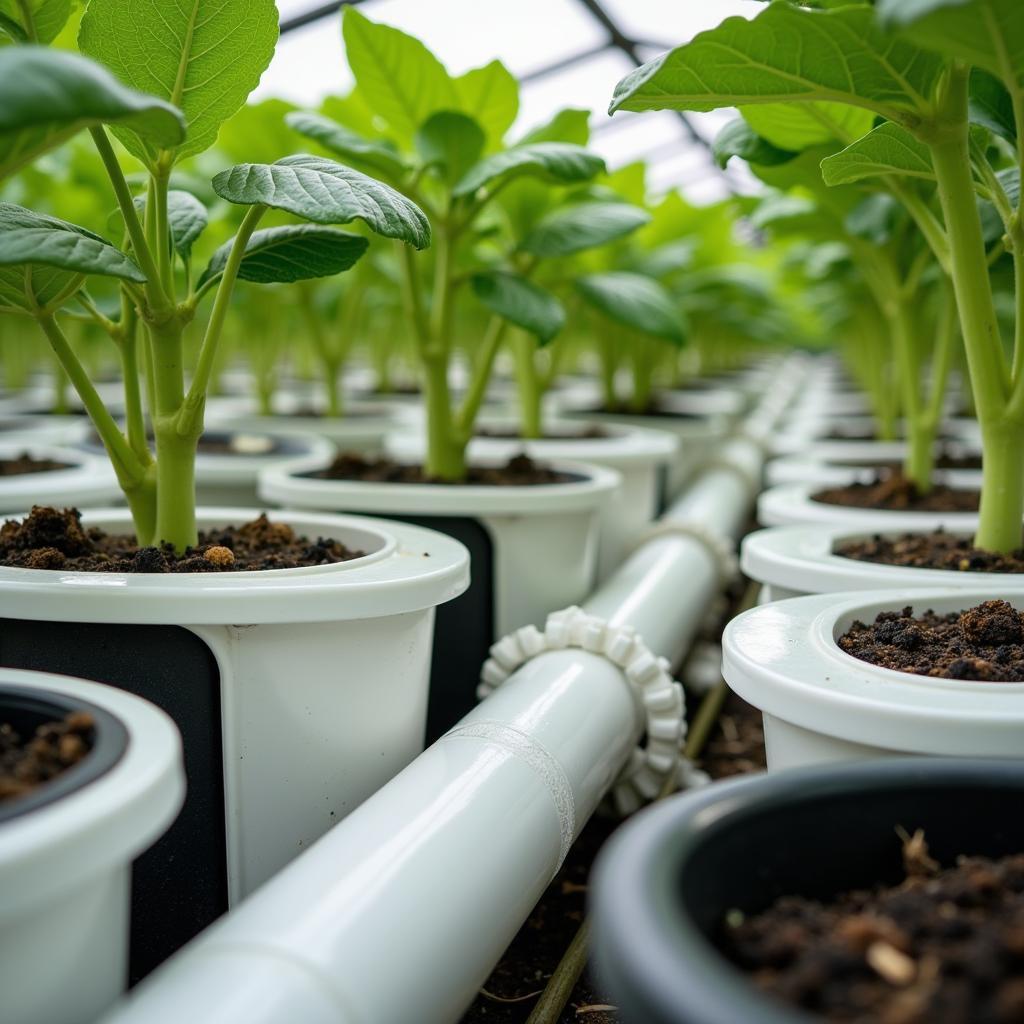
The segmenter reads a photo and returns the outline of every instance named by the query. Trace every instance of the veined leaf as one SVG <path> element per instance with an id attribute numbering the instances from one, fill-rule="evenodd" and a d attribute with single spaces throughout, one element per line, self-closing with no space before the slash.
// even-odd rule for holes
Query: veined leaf
<path id="1" fill-rule="evenodd" d="M 353 7 L 346 7 L 341 23 L 348 61 L 360 91 L 370 107 L 406 140 L 410 140 L 418 127 L 434 112 L 445 109 L 457 109 L 459 104 L 455 85 L 442 64 L 422 42 L 393 27 L 373 22 Z"/>
<path id="2" fill-rule="evenodd" d="M 324 115 L 305 111 L 296 111 L 286 115 L 285 121 L 293 130 L 315 141 L 334 154 L 343 158 L 359 162 L 393 178 L 399 176 L 407 169 L 407 165 L 396 149 L 384 142 L 369 140 Z"/>
<path id="3" fill-rule="evenodd" d="M 173 247 L 184 260 L 190 258 L 192 246 L 208 225 L 208 211 L 201 201 L 191 193 L 183 190 L 170 189 L 167 196 L 168 220 Z M 135 197 L 134 202 L 141 215 L 145 213 L 145 197 Z"/>
<path id="4" fill-rule="evenodd" d="M 492 146 L 499 144 L 515 120 L 519 109 L 519 89 L 517 80 L 500 61 L 494 60 L 482 67 L 473 69 L 454 79 L 454 85 L 459 101 L 458 109 L 469 115 L 483 128 Z"/>
<path id="5" fill-rule="evenodd" d="M 555 296 L 522 276 L 508 272 L 497 271 L 474 274 L 471 281 L 474 294 L 488 309 L 519 327 L 535 335 L 542 345 L 548 343 L 564 326 L 566 317 L 564 308 Z"/>
<path id="6" fill-rule="evenodd" d="M 184 137 L 184 126 L 180 113 L 163 100 L 137 92 L 122 85 L 104 68 L 77 54 L 31 46 L 17 46 L 0 50 L 0 180 L 49 150 L 58 146 L 83 128 L 100 124 L 125 124 L 157 146 L 174 146 Z"/>
<path id="7" fill-rule="evenodd" d="M 885 122 L 841 151 L 822 160 L 821 167 L 824 182 L 831 186 L 846 184 L 881 175 L 898 175 L 933 181 L 935 177 L 930 152 L 927 146 L 917 140 L 904 128 L 891 122 Z"/>
<path id="8" fill-rule="evenodd" d="M 1012 98 L 1000 80 L 982 69 L 973 68 L 970 77 L 969 112 L 971 122 L 983 126 L 1016 146 L 1017 134 Z"/>
<path id="9" fill-rule="evenodd" d="M 754 105 L 741 107 L 741 114 L 757 134 L 774 146 L 791 151 L 801 151 L 809 147 L 831 143 L 845 144 L 862 136 L 872 128 L 876 116 L 869 110 L 836 102 L 805 102 Z"/>
<path id="10" fill-rule="evenodd" d="M 138 89 L 166 99 L 184 112 L 188 137 L 175 151 L 178 158 L 201 152 L 214 143 L 220 125 L 241 107 L 269 64 L 277 39 L 277 9 L 271 0 L 125 0 L 90 0 L 80 26 L 79 43 L 81 51 L 107 65 L 121 80 Z M 117 131 L 118 137 L 134 155 L 145 161 L 150 156 L 130 132 Z"/>
<path id="11" fill-rule="evenodd" d="M 377 234 L 407 242 L 420 250 L 430 244 L 430 227 L 426 216 L 414 203 L 388 185 L 329 159 L 299 155 L 286 158 L 273 164 L 241 164 L 220 173 L 213 178 L 213 189 L 224 199 L 240 205 L 260 204 L 292 213 L 307 220 L 322 224 L 340 224 L 362 219 Z"/>
<path id="12" fill-rule="evenodd" d="M 656 281 L 635 273 L 616 271 L 585 276 L 577 280 L 576 287 L 587 302 L 610 318 L 632 329 L 680 344 L 685 340 L 684 321 L 680 310 L 670 293 Z"/>
<path id="13" fill-rule="evenodd" d="M 456 111 L 439 111 L 428 118 L 415 134 L 415 144 L 424 165 L 438 169 L 449 184 L 454 184 L 480 157 L 486 143 L 486 136 L 480 125 L 469 115 Z"/>
<path id="14" fill-rule="evenodd" d="M 853 5 L 825 11 L 797 7 L 786 3 L 772 3 L 752 20 L 734 17 L 631 73 L 617 85 L 610 110 L 687 109 L 701 111 L 724 106 L 787 102 L 835 102 L 864 107 L 893 120 L 930 114 L 932 108 L 931 97 L 944 60 L 884 32 L 876 23 L 873 9 L 867 5 Z"/>
<path id="15" fill-rule="evenodd" d="M 53 41 L 69 19 L 72 8 L 71 0 L 24 0 L 32 18 L 33 33 L 29 32 L 24 18 L 22 6 L 14 0 L 0 0 L 0 22 L 13 22 L 21 31 L 23 40 L 32 39 L 36 42 L 45 44 Z"/>
<path id="16" fill-rule="evenodd" d="M 247 243 L 238 273 L 239 279 L 260 283 L 286 283 L 335 275 L 352 267 L 365 252 L 369 244 L 365 237 L 333 228 L 304 224 L 279 226 L 255 231 Z M 223 273 L 233 246 L 233 239 L 216 249 L 198 282 L 199 287 Z"/>
<path id="17" fill-rule="evenodd" d="M 580 146 L 564 143 L 548 142 L 514 147 L 486 158 L 469 170 L 453 189 L 454 196 L 470 195 L 486 185 L 492 187 L 518 176 L 527 175 L 558 184 L 573 184 L 589 180 L 605 170 L 604 160 Z"/>
<path id="18" fill-rule="evenodd" d="M 612 242 L 629 234 L 651 221 L 651 215 L 642 208 L 621 202 L 587 201 L 556 208 L 542 218 L 519 246 L 525 251 L 541 258 L 565 256 Z"/>
<path id="19" fill-rule="evenodd" d="M 783 163 L 794 158 L 794 152 L 776 147 L 757 134 L 743 118 L 735 118 L 724 126 L 715 137 L 712 147 L 712 153 L 719 166 L 724 168 L 732 157 L 738 157 L 749 163 L 771 166 Z"/>

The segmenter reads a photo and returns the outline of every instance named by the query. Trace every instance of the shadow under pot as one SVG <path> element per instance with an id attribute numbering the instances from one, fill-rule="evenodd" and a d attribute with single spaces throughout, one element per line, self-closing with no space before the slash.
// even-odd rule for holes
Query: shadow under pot
<path id="1" fill-rule="evenodd" d="M 0 670 L 0 726 L 5 727 L 5 795 L 0 801 L 0 986 L 3 1020 L 18 1024 L 89 1024 L 122 994 L 128 978 L 130 876 L 132 861 L 164 833 L 180 809 L 185 787 L 179 734 L 170 719 L 153 705 L 129 694 L 84 680 L 33 672 Z"/>
<path id="2" fill-rule="evenodd" d="M 627 1024 L 803 1024 L 830 1019 L 761 991 L 747 971 L 736 965 L 729 930 L 787 895 L 826 902 L 843 893 L 902 883 L 907 876 L 898 828 L 911 836 L 920 829 L 935 867 L 952 868 L 960 855 L 1000 858 L 1024 853 L 1024 762 L 902 758 L 746 777 L 668 800 L 637 815 L 610 840 L 598 859 L 590 889 L 596 969 Z M 1001 1018 L 976 1013 L 960 989 L 954 1001 L 935 994 L 952 1012 L 941 1020 L 957 1024 Z M 865 948 L 845 958 L 847 976 L 875 979 Z M 801 987 L 803 1005 L 820 1006 L 825 1002 L 815 981 Z M 879 969 L 914 968 L 914 961 L 894 949 Z M 1001 971 L 1013 977 L 1006 960 L 988 959 L 993 978 Z M 955 980 L 968 972 L 960 958 L 947 973 Z M 919 1020 L 937 1020 L 930 1004 Z M 919 909 L 930 917 L 934 909 L 926 903 Z M 831 981 L 831 974 L 819 970 L 818 977 Z"/>
<path id="3" fill-rule="evenodd" d="M 271 520 L 289 525 L 299 537 L 336 539 L 358 558 L 306 568 L 208 573 L 102 573 L 0 567 L 0 665 L 62 672 L 101 681 L 147 698 L 167 712 L 181 730 L 189 792 L 181 814 L 167 835 L 136 863 L 133 878 L 132 979 L 139 979 L 296 856 L 409 763 L 423 748 L 435 607 L 459 595 L 469 583 L 466 549 L 442 534 L 401 524 L 309 513 L 282 513 Z M 99 510 L 83 514 L 82 523 L 115 534 L 133 531 L 127 511 Z M 199 510 L 200 531 L 248 521 L 251 509 Z"/>
<path id="4" fill-rule="evenodd" d="M 561 482 L 523 485 L 404 483 L 324 479 L 327 461 L 310 458 L 272 468 L 261 476 L 260 493 L 265 499 L 292 507 L 375 514 L 435 529 L 461 542 L 470 551 L 473 579 L 465 594 L 438 610 L 427 733 L 429 743 L 444 733 L 474 707 L 481 668 L 494 641 L 527 624 L 542 624 L 550 612 L 581 602 L 591 592 L 596 579 L 601 507 L 619 487 L 619 474 L 613 470 L 578 462 L 556 462 L 547 467 L 565 478 Z"/>

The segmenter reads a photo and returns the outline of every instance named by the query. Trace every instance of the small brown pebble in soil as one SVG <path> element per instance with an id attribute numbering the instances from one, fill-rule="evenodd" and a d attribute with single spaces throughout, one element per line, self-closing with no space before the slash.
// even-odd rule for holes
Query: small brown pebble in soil
<path id="1" fill-rule="evenodd" d="M 951 512 L 964 511 L 977 511 L 979 498 L 978 490 L 956 489 L 938 483 L 927 494 L 922 494 L 914 484 L 899 474 L 883 475 L 871 482 L 858 482 L 839 487 L 827 488 L 812 494 L 812 500 L 821 503 L 857 508 L 881 510 Z"/>
<path id="2" fill-rule="evenodd" d="M 235 560 L 233 552 L 229 548 L 222 546 L 216 545 L 206 549 L 203 556 L 205 560 L 219 567 L 233 566 Z"/>

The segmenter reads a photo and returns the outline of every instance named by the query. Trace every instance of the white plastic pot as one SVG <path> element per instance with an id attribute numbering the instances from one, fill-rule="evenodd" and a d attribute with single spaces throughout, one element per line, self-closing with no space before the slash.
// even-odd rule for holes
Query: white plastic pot
<path id="1" fill-rule="evenodd" d="M 823 594 L 859 590 L 896 590 L 901 592 L 911 588 L 936 587 L 978 590 L 988 587 L 1000 590 L 1024 590 L 1024 575 L 951 570 L 943 570 L 876 564 L 843 557 L 834 553 L 836 546 L 844 541 L 864 538 L 866 533 L 841 526 L 790 526 L 769 528 L 751 533 L 744 539 L 741 551 L 741 565 L 745 576 L 762 583 L 762 599 L 768 601 L 809 594 Z"/>
<path id="2" fill-rule="evenodd" d="M 766 485 L 770 487 L 792 483 L 813 483 L 825 487 L 841 486 L 860 481 L 870 481 L 877 476 L 877 466 L 882 463 L 900 462 L 903 458 L 880 455 L 873 450 L 880 442 L 846 442 L 846 451 L 822 458 L 815 454 L 813 445 L 810 454 L 789 455 L 771 460 L 766 467 Z M 934 480 L 956 487 L 980 489 L 983 471 L 978 469 L 935 469 Z"/>
<path id="3" fill-rule="evenodd" d="M 1024 757 L 1024 684 L 963 681 L 925 677 L 872 666 L 843 652 L 835 641 L 857 620 L 871 622 L 879 612 L 911 605 L 918 614 L 930 609 L 940 613 L 964 610 L 994 597 L 1003 597 L 1017 607 L 1024 607 L 1024 593 L 1001 590 L 996 583 L 986 591 L 923 589 L 897 594 L 887 591 L 862 591 L 846 594 L 801 597 L 757 607 L 733 619 L 723 635 L 723 676 L 735 692 L 762 711 L 769 770 L 826 762 L 863 759 L 902 753 L 970 757 Z"/>
<path id="4" fill-rule="evenodd" d="M 1 669 L 0 684 L 42 698 L 69 698 L 72 703 L 85 702 L 114 720 L 98 722 L 97 748 L 77 765 L 29 795 L 1 804 L 5 817 L 0 823 L 0 982 L 3 1019 L 11 1024 L 89 1024 L 121 995 L 126 986 L 128 962 L 128 905 L 131 862 L 170 826 L 181 805 L 185 787 L 180 739 L 172 721 L 160 709 L 130 694 L 92 682 L 50 674 Z M 89 759 L 111 746 L 110 730 L 117 732 L 115 761 L 97 776 Z"/>
<path id="5" fill-rule="evenodd" d="M 822 484 L 783 484 L 764 491 L 759 498 L 757 508 L 758 520 L 762 526 L 814 525 L 831 525 L 848 527 L 852 531 L 908 531 L 946 529 L 953 532 L 971 532 L 976 528 L 978 517 L 977 512 L 925 512 L 867 509 L 829 504 L 813 500 L 812 495 L 822 489 Z"/>
<path id="6" fill-rule="evenodd" d="M 107 459 L 72 448 L 44 446 L 33 443 L 0 442 L 0 459 L 14 459 L 24 455 L 41 460 L 49 460 L 63 464 L 65 468 L 0 477 L 0 513 L 25 512 L 34 504 L 58 507 L 86 507 L 109 504 L 121 500 L 122 495 L 111 465 Z"/>
<path id="7" fill-rule="evenodd" d="M 474 438 L 469 447 L 470 458 L 501 462 L 523 452 L 544 463 L 578 460 L 616 470 L 621 475 L 621 486 L 600 509 L 600 541 L 597 579 L 604 580 L 615 570 L 646 527 L 659 514 L 669 468 L 676 457 L 679 446 L 679 437 L 667 431 L 625 426 L 607 426 L 605 437 L 577 436 L 588 426 L 604 426 L 577 421 L 553 420 L 546 425 L 551 436 L 540 439 L 499 438 L 485 436 Z M 391 435 L 387 446 L 399 458 L 415 459 L 421 457 L 426 447 L 422 432 Z M 480 427 L 514 431 L 518 429 L 518 421 L 510 418 L 485 418 Z"/>
<path id="8" fill-rule="evenodd" d="M 601 508 L 621 484 L 617 471 L 584 463 L 556 462 L 550 467 L 575 478 L 569 482 L 548 485 L 506 486 L 374 483 L 320 479 L 312 475 L 325 468 L 326 459 L 310 457 L 269 468 L 261 475 L 259 493 L 265 499 L 293 507 L 414 517 L 427 521 L 437 517 L 469 517 L 482 523 L 492 543 L 494 619 L 494 639 L 524 625 L 543 621 L 551 611 L 580 602 L 593 587 L 596 575 Z"/>
<path id="9" fill-rule="evenodd" d="M 435 606 L 455 597 L 468 586 L 468 555 L 460 544 L 435 531 L 378 520 L 299 512 L 278 512 L 272 517 L 311 539 L 333 537 L 366 555 L 340 564 L 285 570 L 191 574 L 115 574 L 0 568 L 0 608 L 20 619 L 101 624 L 179 626 L 201 638 L 215 661 L 220 698 L 228 892 L 233 902 L 248 894 L 399 771 L 422 750 Z M 128 511 L 98 510 L 85 513 L 82 524 L 116 532 L 131 532 Z M 210 509 L 199 512 L 199 529 L 242 523 L 253 516 L 249 509 Z M 184 678 L 181 686 L 198 686 L 201 680 Z"/>
<path id="10" fill-rule="evenodd" d="M 906 440 L 879 441 L 871 439 L 876 427 L 875 420 L 866 416 L 840 416 L 806 410 L 795 414 L 773 440 L 772 453 L 776 456 L 800 454 L 825 460 L 855 456 L 871 451 L 874 458 L 887 460 L 904 458 L 907 450 Z M 980 430 L 975 420 L 963 417 L 945 419 L 939 432 L 940 438 L 945 438 L 967 445 L 980 445 Z M 897 424 L 897 431 L 902 434 L 903 424 Z M 849 437 L 841 436 L 849 432 Z M 834 433 L 840 436 L 829 437 Z"/>
<path id="11" fill-rule="evenodd" d="M 85 416 L 48 416 L 0 412 L 0 442 L 48 444 L 55 445 L 74 444 L 82 441 L 90 431 L 90 424 Z"/>

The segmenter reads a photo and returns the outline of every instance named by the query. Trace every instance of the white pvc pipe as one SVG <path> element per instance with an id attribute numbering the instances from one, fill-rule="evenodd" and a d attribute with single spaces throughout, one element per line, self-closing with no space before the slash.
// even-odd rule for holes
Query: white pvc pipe
<path id="1" fill-rule="evenodd" d="M 570 845 L 627 760 L 643 729 L 642 709 L 621 670 L 604 658 L 580 649 L 547 651 L 526 664 L 416 761 L 256 893 L 161 969 L 109 1021 L 113 1024 L 279 1024 L 283 1021 L 325 1024 L 450 1024 L 464 1010 L 555 874 Z M 636 628 L 651 650 L 674 659 L 681 654 L 719 588 L 719 564 L 713 552 L 695 533 L 665 529 L 639 548 L 585 606 L 588 612 Z M 760 450 L 750 442 L 725 449 L 718 464 L 701 475 L 664 520 L 735 536 L 753 503 L 749 471 L 759 469 Z M 728 468 L 734 458 L 744 461 L 740 470 Z"/>

